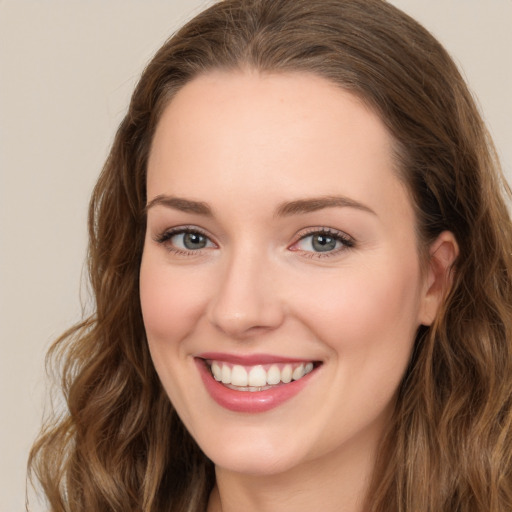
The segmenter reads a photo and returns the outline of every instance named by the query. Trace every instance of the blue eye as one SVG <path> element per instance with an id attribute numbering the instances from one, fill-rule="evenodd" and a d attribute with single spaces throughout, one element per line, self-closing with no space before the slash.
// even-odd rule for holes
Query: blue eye
<path id="1" fill-rule="evenodd" d="M 205 234 L 195 229 L 187 228 L 177 228 L 165 232 L 155 239 L 157 242 L 168 246 L 169 250 L 174 251 L 192 252 L 216 246 Z"/>
<path id="2" fill-rule="evenodd" d="M 313 234 L 303 238 L 299 241 L 298 245 L 302 250 L 306 250 L 318 252 L 326 252 L 334 250 L 341 246 L 341 242 L 334 237 L 323 234 Z"/>
<path id="3" fill-rule="evenodd" d="M 180 233 L 175 235 L 170 238 L 171 241 L 175 246 L 189 250 L 196 250 L 205 248 L 208 244 L 208 239 L 203 235 L 199 233 L 189 232 L 184 233 Z"/>
<path id="4" fill-rule="evenodd" d="M 354 243 L 352 239 L 340 232 L 334 232 L 330 230 L 317 230 L 301 237 L 299 241 L 295 243 L 292 249 L 313 253 L 335 253 L 344 248 L 353 247 Z"/>

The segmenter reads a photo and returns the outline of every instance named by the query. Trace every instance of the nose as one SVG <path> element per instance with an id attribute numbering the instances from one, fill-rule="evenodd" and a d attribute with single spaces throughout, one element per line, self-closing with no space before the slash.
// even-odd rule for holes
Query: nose
<path id="1" fill-rule="evenodd" d="M 248 253 L 235 255 L 228 261 L 224 262 L 225 269 L 219 276 L 217 289 L 209 304 L 208 311 L 208 319 L 216 328 L 232 339 L 243 339 L 275 329 L 281 325 L 285 316 L 283 303 L 279 298 L 279 279 L 275 279 L 275 274 L 269 262 L 258 255 Z"/>

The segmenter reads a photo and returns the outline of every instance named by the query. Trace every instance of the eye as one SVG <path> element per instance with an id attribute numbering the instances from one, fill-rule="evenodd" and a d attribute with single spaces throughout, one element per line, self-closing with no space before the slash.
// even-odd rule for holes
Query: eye
<path id="1" fill-rule="evenodd" d="M 189 250 L 196 250 L 205 248 L 208 244 L 208 240 L 206 236 L 205 236 L 200 233 L 188 232 L 177 234 L 172 236 L 170 240 L 175 246 Z"/>
<path id="2" fill-rule="evenodd" d="M 354 246 L 354 242 L 352 238 L 341 232 L 326 228 L 321 230 L 317 229 L 301 236 L 301 238 L 289 249 L 303 252 L 314 253 L 329 255 Z"/>
<path id="3" fill-rule="evenodd" d="M 157 242 L 167 246 L 170 251 L 181 253 L 188 253 L 198 251 L 206 248 L 215 247 L 215 244 L 211 241 L 209 237 L 199 230 L 194 228 L 185 228 L 181 227 L 165 231 L 155 239 Z"/>

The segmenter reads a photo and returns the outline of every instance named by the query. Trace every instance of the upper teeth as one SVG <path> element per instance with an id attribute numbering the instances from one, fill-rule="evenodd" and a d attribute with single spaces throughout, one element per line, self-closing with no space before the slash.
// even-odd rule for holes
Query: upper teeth
<path id="1" fill-rule="evenodd" d="M 297 380 L 312 371 L 314 366 L 312 362 L 279 365 L 275 364 L 271 365 L 258 365 L 247 367 L 240 365 L 230 365 L 226 363 L 214 360 L 211 364 L 211 370 L 215 379 L 225 384 L 241 387 L 251 387 L 258 388 L 270 385 L 275 385 L 281 383 L 288 383 L 293 380 Z"/>

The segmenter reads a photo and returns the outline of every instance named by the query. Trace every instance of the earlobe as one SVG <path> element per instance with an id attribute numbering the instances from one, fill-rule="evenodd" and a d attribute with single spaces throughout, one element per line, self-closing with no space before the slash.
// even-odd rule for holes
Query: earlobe
<path id="1" fill-rule="evenodd" d="M 448 231 L 443 231 L 431 245 L 429 251 L 428 267 L 425 277 L 425 286 L 419 320 L 422 325 L 428 326 L 432 324 L 436 316 L 437 312 L 452 284 L 452 267 L 459 253 L 459 248 L 456 239 L 452 232 Z"/>

